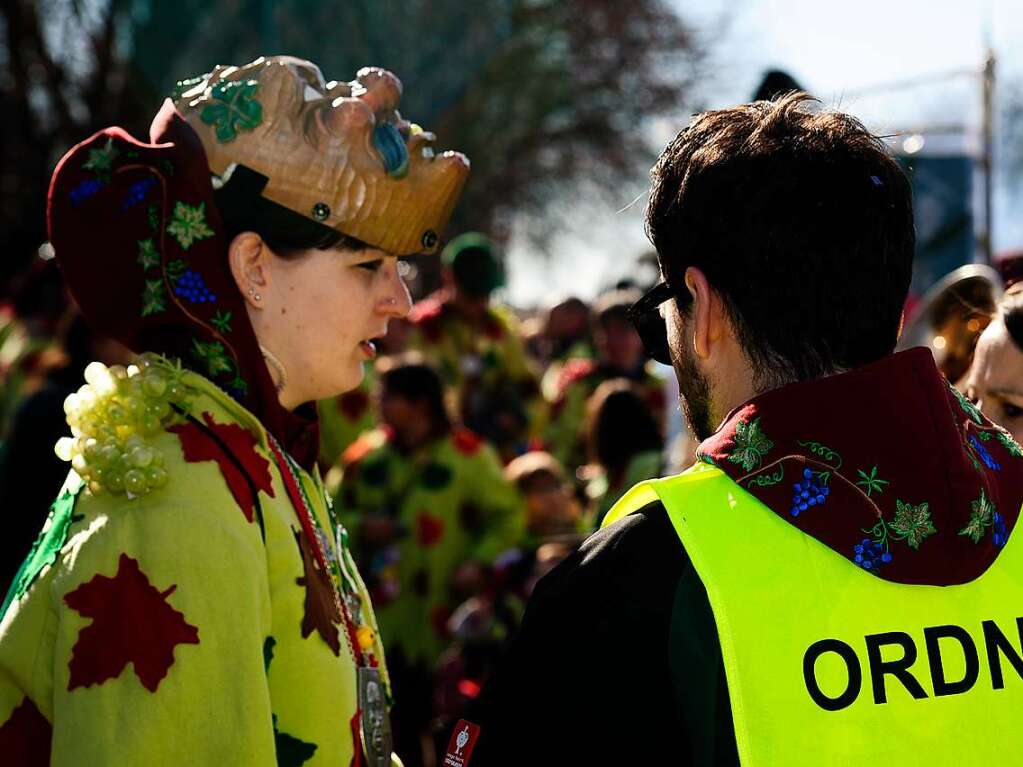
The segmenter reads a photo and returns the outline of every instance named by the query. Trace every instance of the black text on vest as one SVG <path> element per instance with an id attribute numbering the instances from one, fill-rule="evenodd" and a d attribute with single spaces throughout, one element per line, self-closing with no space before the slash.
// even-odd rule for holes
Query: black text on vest
<path id="1" fill-rule="evenodd" d="M 863 669 L 860 658 L 850 644 L 833 637 L 813 642 L 803 655 L 803 677 L 807 692 L 816 705 L 827 711 L 837 711 L 847 707 L 857 700 L 863 687 Z M 923 628 L 923 652 L 926 656 L 932 694 L 936 697 L 965 693 L 974 687 L 980 677 L 980 657 L 977 641 L 963 628 L 952 624 Z M 888 685 L 899 684 L 915 699 L 929 697 L 920 680 L 926 678 L 920 670 L 912 671 L 920 653 L 917 641 L 908 633 L 897 631 L 867 635 L 864 639 L 871 693 L 875 704 L 885 704 L 888 698 Z M 1023 680 L 1023 650 L 1015 647 L 1001 628 L 992 619 L 981 622 L 982 643 L 989 679 L 993 689 L 1002 689 L 1005 685 L 1002 663 L 1003 657 L 1019 677 Z M 822 690 L 817 675 L 818 660 L 831 653 L 843 663 L 847 672 L 845 687 L 838 694 L 830 695 Z M 943 661 L 952 658 L 962 659 L 963 672 L 960 678 L 949 679 Z M 1016 618 L 1016 632 L 1023 649 L 1023 617 Z"/>

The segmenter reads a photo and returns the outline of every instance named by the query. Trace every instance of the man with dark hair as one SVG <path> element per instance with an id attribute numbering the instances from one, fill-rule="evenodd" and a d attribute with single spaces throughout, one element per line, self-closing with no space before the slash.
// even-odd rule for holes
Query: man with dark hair
<path id="1" fill-rule="evenodd" d="M 632 314 L 651 355 L 674 364 L 691 429 L 702 439 L 696 466 L 678 476 L 639 484 L 612 509 L 603 528 L 538 585 L 506 664 L 485 690 L 474 720 L 480 727 L 472 764 L 847 765 L 882 757 L 906 764 L 1008 764 L 1021 745 L 1016 721 L 1023 694 L 1019 607 L 1023 593 L 1023 547 L 1012 533 L 1023 501 L 1023 449 L 942 378 L 925 348 L 893 355 L 915 246 L 909 184 L 880 141 L 847 114 L 815 110 L 795 95 L 700 115 L 665 149 L 654 171 L 646 225 L 658 254 L 663 281 L 635 306 Z"/>

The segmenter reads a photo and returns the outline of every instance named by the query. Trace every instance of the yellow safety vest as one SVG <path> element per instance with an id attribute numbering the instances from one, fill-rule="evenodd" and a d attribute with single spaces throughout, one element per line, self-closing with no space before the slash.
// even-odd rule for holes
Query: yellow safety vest
<path id="1" fill-rule="evenodd" d="M 996 562 L 981 576 L 968 584 L 946 587 L 906 585 L 885 581 L 859 568 L 817 540 L 793 527 L 715 468 L 701 463 L 681 475 L 636 485 L 608 514 L 604 526 L 660 499 L 706 589 L 716 623 L 726 675 L 739 756 L 744 767 L 867 765 L 986 766 L 1023 764 L 1023 535 L 1012 535 Z"/>

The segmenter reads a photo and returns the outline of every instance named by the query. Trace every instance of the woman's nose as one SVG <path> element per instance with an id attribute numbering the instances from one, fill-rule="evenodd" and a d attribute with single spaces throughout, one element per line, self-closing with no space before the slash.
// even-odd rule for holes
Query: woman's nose
<path id="1" fill-rule="evenodd" d="M 389 317 L 401 318 L 407 315 L 411 307 L 412 303 L 410 294 L 398 267 L 396 261 L 393 265 L 389 265 L 382 301 L 383 310 Z"/>

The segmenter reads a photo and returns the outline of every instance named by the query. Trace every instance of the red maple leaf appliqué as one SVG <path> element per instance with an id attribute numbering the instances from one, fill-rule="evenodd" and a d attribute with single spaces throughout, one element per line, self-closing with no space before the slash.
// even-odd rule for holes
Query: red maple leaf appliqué
<path id="1" fill-rule="evenodd" d="M 5 764 L 18 765 L 25 767 L 47 767 L 50 763 L 52 732 L 52 727 L 31 700 L 26 696 L 0 728 L 0 750 Z"/>
<path id="2" fill-rule="evenodd" d="M 244 474 L 216 440 L 201 427 L 192 421 L 169 427 L 168 430 L 177 434 L 181 443 L 185 460 L 190 463 L 215 460 L 233 496 L 248 522 L 252 523 L 255 503 L 246 475 L 256 489 L 274 497 L 269 461 L 255 451 L 256 438 L 250 431 L 236 424 L 223 424 L 215 422 L 211 414 L 205 411 L 202 416 L 209 430 L 215 434 L 245 470 Z"/>
<path id="3" fill-rule="evenodd" d="M 184 616 L 165 600 L 177 588 L 174 584 L 162 592 L 158 591 L 140 569 L 138 561 L 121 553 L 117 574 L 113 578 L 99 574 L 64 597 L 65 603 L 83 616 L 94 619 L 92 623 L 81 630 L 72 651 L 68 690 L 99 684 L 119 676 L 128 663 L 132 663 L 137 677 L 147 690 L 154 692 L 173 664 L 175 647 L 180 644 L 199 644 L 198 629 L 186 621 Z"/>
<path id="4" fill-rule="evenodd" d="M 484 443 L 483 439 L 467 428 L 461 427 L 455 427 L 452 433 L 452 442 L 457 451 L 463 455 L 472 456 L 482 447 Z"/>
<path id="5" fill-rule="evenodd" d="M 416 518 L 416 537 L 419 544 L 425 546 L 433 546 L 444 536 L 444 524 L 443 520 L 424 511 L 419 514 Z"/>

